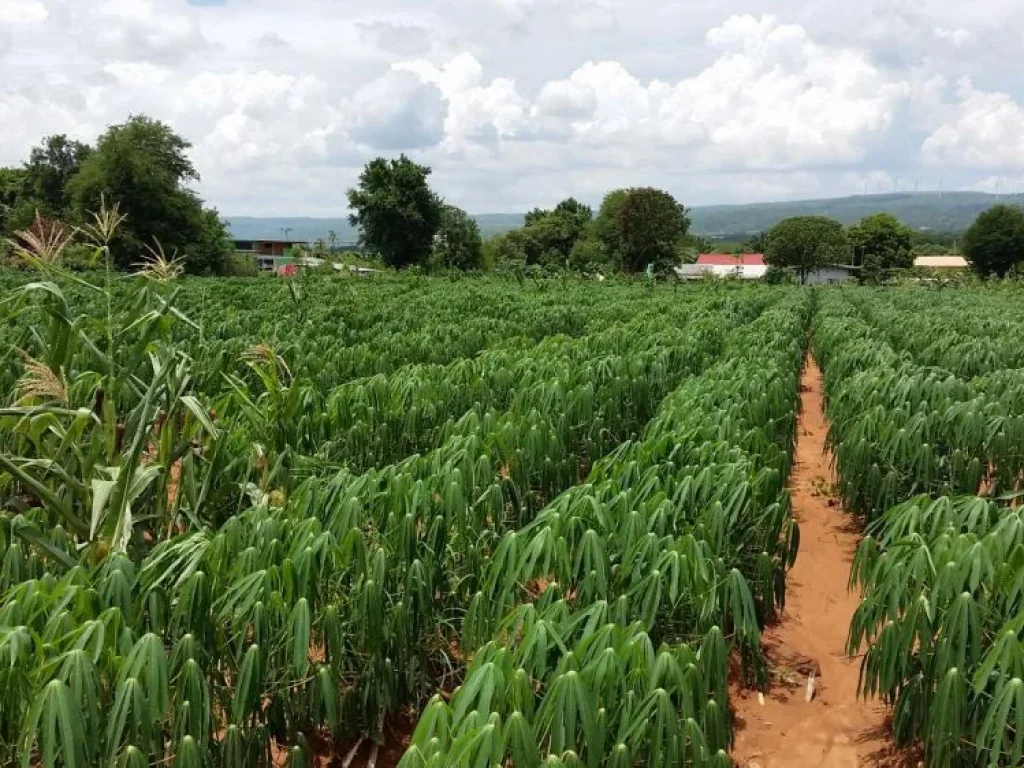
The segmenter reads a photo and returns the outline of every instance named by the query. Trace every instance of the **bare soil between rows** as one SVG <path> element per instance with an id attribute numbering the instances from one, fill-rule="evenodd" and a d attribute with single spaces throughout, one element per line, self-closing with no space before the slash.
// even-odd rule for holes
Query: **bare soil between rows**
<path id="1" fill-rule="evenodd" d="M 766 629 L 762 641 L 773 675 L 761 703 L 757 691 L 732 687 L 736 734 L 732 757 L 740 768 L 856 768 L 861 765 L 893 768 L 918 765 L 918 758 L 892 746 L 886 706 L 876 700 L 867 701 L 857 696 L 860 659 L 846 657 L 846 635 L 860 596 L 847 590 L 851 561 L 860 536 L 856 521 L 844 512 L 835 496 L 831 456 L 825 446 L 828 424 L 823 408 L 821 370 L 810 355 L 801 379 L 801 411 L 798 421 L 794 466 L 789 480 L 793 513 L 801 528 L 801 542 L 797 560 L 787 577 L 786 607 L 780 622 Z M 814 697 L 807 702 L 807 680 L 814 673 Z"/>

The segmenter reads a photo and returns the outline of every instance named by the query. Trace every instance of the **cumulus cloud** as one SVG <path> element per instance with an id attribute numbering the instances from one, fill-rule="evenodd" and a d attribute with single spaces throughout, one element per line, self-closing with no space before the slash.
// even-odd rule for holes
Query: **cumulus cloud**
<path id="1" fill-rule="evenodd" d="M 436 85 L 423 82 L 408 72 L 392 71 L 362 87 L 355 95 L 350 105 L 351 135 L 357 141 L 378 150 L 391 151 L 431 147 L 439 143 L 442 137 L 445 110 L 440 91 Z"/>
<path id="2" fill-rule="evenodd" d="M 862 52 L 815 44 L 802 26 L 782 24 L 773 17 L 735 16 L 707 33 L 706 42 L 717 55 L 708 68 L 672 83 L 658 80 L 643 82 L 618 61 L 586 62 L 564 79 L 545 82 L 529 106 L 510 80 L 498 77 L 486 84 L 479 63 L 470 56 L 461 56 L 439 67 L 421 61 L 395 65 L 439 87 L 450 105 L 444 133 L 449 146 L 483 135 L 511 140 L 562 135 L 580 147 L 622 147 L 640 162 L 657 161 L 654 155 L 675 150 L 687 151 L 677 162 L 692 168 L 747 168 L 762 169 L 852 163 L 864 157 L 868 141 L 890 128 L 897 109 L 910 93 L 911 84 L 877 70 Z"/>
<path id="3" fill-rule="evenodd" d="M 42 23 L 48 18 L 49 14 L 44 4 L 39 0 L 5 0 L 0 6 L 0 25 L 17 25 Z"/>
<path id="4" fill-rule="evenodd" d="M 184 0 L 0 0 L 0 113 L 0 163 L 18 163 L 43 135 L 61 131 L 86 141 L 135 112 L 165 120 L 190 140 L 203 180 L 200 191 L 230 213 L 340 213 L 339 191 L 353 182 L 362 164 L 373 155 L 411 151 L 435 170 L 432 179 L 444 196 L 476 210 L 514 210 L 573 194 L 595 203 L 606 189 L 627 184 L 661 184 L 691 204 L 870 191 L 929 179 L 966 186 L 1022 166 L 1024 76 L 1004 66 L 1012 18 L 1004 0 L 978 0 L 967 15 L 944 0 L 867 0 L 822 18 L 809 0 L 782 0 L 775 15 L 751 15 L 752 0 L 730 0 L 697 6 L 682 0 L 445 0 L 426 5 L 406 0 L 386 0 L 370 9 L 320 0 L 260 0 L 201 7 Z"/>
<path id="5" fill-rule="evenodd" d="M 951 29 L 940 27 L 936 27 L 933 32 L 936 39 L 950 43 L 956 48 L 964 47 L 972 38 L 971 32 L 965 28 L 959 27 Z"/>
<path id="6" fill-rule="evenodd" d="M 958 84 L 959 103 L 952 109 L 952 115 L 926 138 L 921 149 L 922 158 L 928 163 L 938 165 L 948 164 L 983 169 L 1024 169 L 1024 108 L 1007 93 L 982 91 L 976 88 L 970 80 L 965 78 Z"/>

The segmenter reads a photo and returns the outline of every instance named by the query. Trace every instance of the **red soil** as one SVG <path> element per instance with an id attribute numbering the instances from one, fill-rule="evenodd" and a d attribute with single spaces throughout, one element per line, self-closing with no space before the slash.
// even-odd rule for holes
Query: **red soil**
<path id="1" fill-rule="evenodd" d="M 817 363 L 809 357 L 802 379 L 802 409 L 798 423 L 794 468 L 790 480 L 793 513 L 801 527 L 801 544 L 798 559 L 788 576 L 785 613 L 778 624 L 765 630 L 762 643 L 774 675 L 761 705 L 757 691 L 732 689 L 737 733 L 732 756 L 740 768 L 855 768 L 859 766 L 915 766 L 918 760 L 893 748 L 885 708 L 881 703 L 857 698 L 860 659 L 847 657 L 845 649 L 849 623 L 860 597 L 846 589 L 852 556 L 860 538 L 854 522 L 831 495 L 834 480 L 830 455 L 824 447 L 828 424 L 822 409 L 822 379 Z M 815 692 L 811 702 L 806 701 L 807 680 L 812 672 L 815 676 Z"/>

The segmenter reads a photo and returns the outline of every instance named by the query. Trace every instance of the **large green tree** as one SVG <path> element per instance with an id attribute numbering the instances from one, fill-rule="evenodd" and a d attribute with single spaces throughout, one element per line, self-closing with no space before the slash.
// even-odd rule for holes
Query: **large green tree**
<path id="1" fill-rule="evenodd" d="M 190 144 L 164 123 L 142 116 L 133 116 L 124 124 L 111 126 L 98 140 L 95 151 L 86 158 L 68 185 L 76 220 L 89 223 L 91 212 L 99 209 L 103 201 L 108 205 L 117 204 L 126 219 L 110 249 L 116 265 L 127 269 L 147 257 L 148 249 L 162 248 L 167 255 L 182 257 L 187 272 L 198 274 L 216 273 L 222 270 L 232 251 L 225 226 L 216 211 L 204 208 L 201 199 L 184 185 L 199 180 L 199 175 L 187 154 Z"/>
<path id="2" fill-rule="evenodd" d="M 593 237 L 591 225 L 592 213 L 590 207 L 572 198 L 567 198 L 550 210 L 535 208 L 526 214 L 523 227 L 496 237 L 487 246 L 495 266 L 504 268 L 534 266 L 546 269 L 562 269 L 568 264 L 573 268 L 579 268 L 579 263 L 590 263 L 589 256 L 580 262 L 577 258 L 583 251 L 575 254 L 578 244 Z"/>
<path id="3" fill-rule="evenodd" d="M 617 223 L 618 252 L 620 269 L 625 272 L 639 272 L 651 265 L 657 273 L 669 272 L 676 264 L 681 243 L 687 234 L 690 222 L 685 207 L 665 191 L 649 188 L 629 188 L 618 210 Z"/>
<path id="4" fill-rule="evenodd" d="M 1024 262 L 1024 214 L 1017 206 L 999 205 L 981 213 L 965 234 L 963 245 L 964 253 L 975 272 L 983 276 L 996 275 L 1003 278 L 1015 265 Z"/>
<path id="5" fill-rule="evenodd" d="M 618 260 L 621 247 L 619 227 L 619 212 L 628 194 L 628 189 L 617 189 L 605 194 L 593 224 L 594 235 L 604 244 L 606 252 L 614 259 Z"/>
<path id="6" fill-rule="evenodd" d="M 403 154 L 397 159 L 376 158 L 368 163 L 359 177 L 358 185 L 348 191 L 348 201 L 351 209 L 350 222 L 359 227 L 362 243 L 377 252 L 388 266 L 397 268 L 426 264 L 432 250 L 434 238 L 442 222 L 442 201 L 430 188 L 427 179 L 431 169 L 414 162 Z"/>
<path id="7" fill-rule="evenodd" d="M 801 283 L 805 282 L 808 274 L 819 267 L 832 263 L 846 263 L 848 246 L 845 232 L 841 223 L 826 216 L 796 216 L 782 220 L 766 234 L 766 263 L 772 266 L 792 269 L 799 275 Z"/>
<path id="8" fill-rule="evenodd" d="M 890 270 L 910 268 L 913 264 L 913 255 L 912 251 L 913 233 L 911 229 L 903 224 L 893 215 L 886 213 L 879 213 L 865 218 L 849 229 L 848 236 L 855 260 L 861 265 L 864 277 L 868 279 L 877 279 L 885 277 Z"/>
<path id="9" fill-rule="evenodd" d="M 450 205 L 442 206 L 440 226 L 434 238 L 433 248 L 430 261 L 432 266 L 438 268 L 450 268 L 464 270 L 474 270 L 482 267 L 482 241 L 478 224 L 470 215 L 460 208 Z"/>
<path id="10" fill-rule="evenodd" d="M 69 182 L 79 171 L 92 152 L 90 145 L 68 139 L 66 135 L 53 135 L 44 139 L 41 145 L 33 148 L 25 168 L 27 192 L 36 208 L 44 216 L 66 220 L 70 217 L 72 205 L 68 189 Z"/>

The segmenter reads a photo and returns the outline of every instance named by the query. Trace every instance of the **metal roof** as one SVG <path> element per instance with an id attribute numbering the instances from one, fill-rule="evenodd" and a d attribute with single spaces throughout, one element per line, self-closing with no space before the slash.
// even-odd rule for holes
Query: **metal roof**
<path id="1" fill-rule="evenodd" d="M 969 265 L 967 261 L 963 256 L 949 255 L 932 255 L 928 256 L 920 256 L 914 259 L 914 267 L 935 268 L 965 268 Z"/>
<path id="2" fill-rule="evenodd" d="M 740 255 L 721 253 L 700 254 L 696 263 L 703 265 L 730 266 L 765 266 L 764 254 L 740 254 Z"/>

